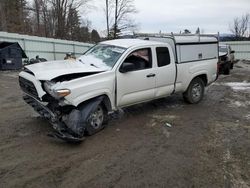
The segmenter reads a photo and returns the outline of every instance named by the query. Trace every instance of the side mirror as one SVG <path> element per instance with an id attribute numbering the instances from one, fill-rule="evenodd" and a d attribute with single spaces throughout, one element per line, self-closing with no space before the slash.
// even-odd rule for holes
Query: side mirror
<path id="1" fill-rule="evenodd" d="M 124 73 L 129 72 L 135 70 L 135 65 L 133 63 L 125 62 L 124 62 L 121 67 L 120 70 L 121 73 Z"/>
<path id="2" fill-rule="evenodd" d="M 236 52 L 234 51 L 233 49 L 230 53 L 232 54 Z"/>

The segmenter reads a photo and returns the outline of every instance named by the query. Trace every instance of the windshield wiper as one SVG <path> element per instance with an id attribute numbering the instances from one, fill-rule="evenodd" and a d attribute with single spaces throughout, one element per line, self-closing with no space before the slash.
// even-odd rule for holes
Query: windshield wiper
<path id="1" fill-rule="evenodd" d="M 92 63 L 91 62 L 90 66 L 95 66 L 93 67 L 99 68 L 99 67 L 95 65 Z M 81 63 L 86 64 L 80 59 L 78 59 Z"/>
<path id="2" fill-rule="evenodd" d="M 79 61 L 84 64 L 86 64 L 80 59 L 77 60 Z"/>
<path id="3" fill-rule="evenodd" d="M 90 65 L 95 67 L 98 68 L 99 68 L 99 67 L 93 64 L 90 64 Z"/>

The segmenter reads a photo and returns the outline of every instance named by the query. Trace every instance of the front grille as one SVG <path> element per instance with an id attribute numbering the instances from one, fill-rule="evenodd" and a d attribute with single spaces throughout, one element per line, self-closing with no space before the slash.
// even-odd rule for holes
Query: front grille
<path id="1" fill-rule="evenodd" d="M 38 98 L 38 94 L 36 89 L 33 83 L 30 81 L 24 78 L 19 76 L 19 84 L 22 90 L 26 93 L 31 95 L 36 98 Z"/>

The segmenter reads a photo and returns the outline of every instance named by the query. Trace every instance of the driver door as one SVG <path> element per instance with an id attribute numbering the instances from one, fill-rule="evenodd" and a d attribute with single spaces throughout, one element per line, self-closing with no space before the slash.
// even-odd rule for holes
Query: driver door
<path id="1" fill-rule="evenodd" d="M 136 50 L 131 53 L 127 57 L 120 67 L 117 73 L 117 106 L 121 107 L 134 104 L 153 99 L 155 94 L 155 83 L 156 85 L 155 73 L 152 67 L 152 53 L 151 48 L 145 48 Z M 121 69 L 122 69 L 124 63 L 134 63 L 134 69 L 128 72 L 122 73 Z"/>

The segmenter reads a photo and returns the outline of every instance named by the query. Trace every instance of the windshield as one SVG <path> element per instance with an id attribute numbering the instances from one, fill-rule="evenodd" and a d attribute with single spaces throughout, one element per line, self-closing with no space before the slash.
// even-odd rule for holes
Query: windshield
<path id="1" fill-rule="evenodd" d="M 102 44 L 99 44 L 95 46 L 88 51 L 82 56 L 79 59 L 81 62 L 91 64 L 89 65 L 94 66 L 98 68 L 105 68 L 110 69 L 114 66 L 118 59 L 119 59 L 126 49 L 126 48 L 119 47 L 115 46 Z"/>
<path id="2" fill-rule="evenodd" d="M 228 51 L 226 47 L 224 47 L 220 46 L 219 48 L 219 52 L 227 52 Z"/>

